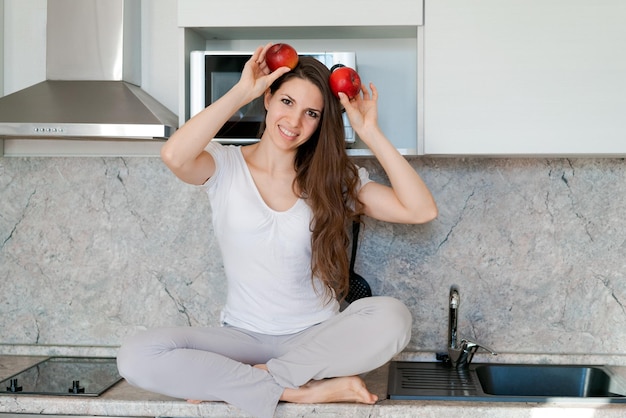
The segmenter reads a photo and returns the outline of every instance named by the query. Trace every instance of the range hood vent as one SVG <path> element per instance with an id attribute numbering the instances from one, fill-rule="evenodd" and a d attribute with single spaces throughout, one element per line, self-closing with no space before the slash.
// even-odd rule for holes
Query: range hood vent
<path id="1" fill-rule="evenodd" d="M 176 128 L 178 119 L 176 115 L 139 87 L 141 78 L 141 0 L 48 0 L 47 9 L 46 80 L 42 82 L 0 98 L 0 137 L 9 138 L 144 139 L 161 139 L 169 137 Z"/>

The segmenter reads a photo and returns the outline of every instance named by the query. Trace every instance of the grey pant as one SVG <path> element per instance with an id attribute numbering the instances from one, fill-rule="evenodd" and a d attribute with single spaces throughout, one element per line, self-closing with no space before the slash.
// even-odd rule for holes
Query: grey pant
<path id="1" fill-rule="evenodd" d="M 355 301 L 336 317 L 296 334 L 276 336 L 259 334 L 232 327 L 194 327 L 153 329 L 130 338 L 120 348 L 117 361 L 120 374 L 132 385 L 154 392 L 185 399 L 225 401 L 259 417 L 271 418 L 285 388 L 297 388 L 309 381 L 342 376 L 358 375 L 380 367 L 405 348 L 410 339 L 412 318 L 408 309 L 398 300 L 388 297 L 370 297 Z M 270 373 L 251 366 L 266 363 Z"/>

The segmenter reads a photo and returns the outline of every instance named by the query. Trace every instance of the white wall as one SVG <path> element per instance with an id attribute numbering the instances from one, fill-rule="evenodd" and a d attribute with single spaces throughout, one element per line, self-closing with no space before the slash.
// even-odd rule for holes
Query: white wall
<path id="1" fill-rule="evenodd" d="M 4 93 L 4 0 L 0 0 L 0 98 Z"/>
<path id="2" fill-rule="evenodd" d="M 179 31 L 177 25 L 177 0 L 142 0 L 142 88 L 158 100 L 173 112 L 178 113 L 179 88 L 178 61 L 179 57 L 178 48 Z"/>
<path id="3" fill-rule="evenodd" d="M 4 50 L 4 93 L 9 94 L 39 82 L 45 80 L 45 63 L 46 59 L 45 50 L 46 6 L 46 0 L 4 0 L 4 17 L 5 27 Z"/>

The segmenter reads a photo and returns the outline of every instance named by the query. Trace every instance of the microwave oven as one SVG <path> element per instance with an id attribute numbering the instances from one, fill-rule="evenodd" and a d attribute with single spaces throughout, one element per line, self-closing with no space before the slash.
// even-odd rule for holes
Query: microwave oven
<path id="1" fill-rule="evenodd" d="M 190 93 L 189 112 L 192 117 L 223 95 L 237 83 L 245 64 L 252 56 L 252 52 L 236 51 L 190 51 L 190 71 L 189 78 Z M 219 131 L 214 140 L 229 144 L 246 144 L 258 141 L 261 124 L 265 116 L 263 98 L 259 97 L 236 112 Z M 323 63 L 330 69 L 333 65 L 340 64 L 356 69 L 356 52 L 312 52 L 299 54 L 305 56 L 311 56 Z M 344 111 L 343 118 L 346 144 L 349 145 L 355 142 L 355 134 Z"/>

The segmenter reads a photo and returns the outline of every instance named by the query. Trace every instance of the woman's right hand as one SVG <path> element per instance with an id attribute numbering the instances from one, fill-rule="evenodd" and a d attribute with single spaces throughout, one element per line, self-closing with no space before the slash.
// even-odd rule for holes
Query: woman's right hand
<path id="1" fill-rule="evenodd" d="M 274 81 L 286 73 L 290 71 L 289 67 L 281 67 L 272 72 L 269 69 L 266 63 L 265 58 L 266 53 L 273 44 L 269 43 L 264 46 L 259 46 L 245 65 L 240 79 L 237 85 L 249 93 L 249 101 L 251 101 L 264 94 Z"/>

